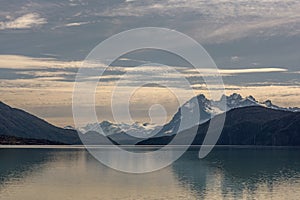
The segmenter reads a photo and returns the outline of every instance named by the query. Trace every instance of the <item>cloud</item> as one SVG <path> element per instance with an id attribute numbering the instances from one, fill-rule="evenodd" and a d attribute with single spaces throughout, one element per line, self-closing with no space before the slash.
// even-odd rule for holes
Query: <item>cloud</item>
<path id="1" fill-rule="evenodd" d="M 212 0 L 208 1 L 192 0 L 170 0 L 160 1 L 150 0 L 148 1 L 133 1 L 121 3 L 98 14 L 98 15 L 112 17 L 141 17 L 155 16 L 164 17 L 171 27 L 175 25 L 176 29 L 182 30 L 205 43 L 220 43 L 240 39 L 249 36 L 273 36 L 277 35 L 284 36 L 300 35 L 300 15 L 299 11 L 300 2 L 295 0 L 288 0 L 284 1 L 278 0 L 272 0 L 250 1 L 238 0 L 234 1 L 230 0 Z M 177 25 L 181 23 L 184 24 L 183 29 Z M 177 24 L 172 24 L 173 20 Z"/>
<path id="2" fill-rule="evenodd" d="M 63 25 L 66 27 L 80 26 L 83 25 L 91 23 L 89 22 L 72 22 L 74 23 L 70 23 Z"/>
<path id="3" fill-rule="evenodd" d="M 230 0 L 213 0 L 209 1 L 193 0 L 170 0 L 162 1 L 151 0 L 147 1 L 135 1 L 125 4 L 120 4 L 113 9 L 110 9 L 111 12 L 103 13 L 111 16 L 141 16 L 153 13 L 173 16 L 176 14 L 186 14 L 192 11 L 194 15 L 202 14 L 201 19 L 205 18 L 207 20 L 211 18 L 212 21 L 217 19 L 220 23 L 230 19 L 252 19 L 264 18 L 267 19 L 276 19 L 283 18 L 290 19 L 297 16 L 299 17 L 298 7 L 300 3 L 296 0 L 288 0 L 284 1 L 278 0 L 272 0 L 250 1 L 238 0 L 234 1 Z"/>
<path id="4" fill-rule="evenodd" d="M 13 29 L 29 29 L 33 27 L 39 26 L 47 23 L 47 21 L 46 19 L 41 17 L 38 13 L 29 13 L 9 21 L 4 21 L 0 22 L 0 30 Z"/>
<path id="5" fill-rule="evenodd" d="M 231 59 L 232 62 L 239 62 L 241 58 L 237 56 L 232 56 Z"/>
<path id="6" fill-rule="evenodd" d="M 279 72 L 286 72 L 289 70 L 282 68 L 250 68 L 246 69 L 219 69 L 218 72 L 222 75 L 229 75 L 238 74 L 255 73 L 262 73 Z M 204 69 L 198 69 L 200 70 L 194 69 L 188 69 L 184 71 L 187 73 L 204 73 L 205 75 L 208 74 L 213 73 L 216 71 L 212 69 L 208 69 L 202 68 Z"/>
<path id="7" fill-rule="evenodd" d="M 296 0 L 263 0 L 259 1 L 229 0 L 212 0 L 208 1 L 198 0 L 168 0 L 162 1 L 152 0 L 142 1 L 138 0 L 108 1 L 105 4 L 97 2 L 92 2 L 88 3 L 79 1 L 59 4 L 52 2 L 41 2 L 34 0 L 30 3 L 22 3 L 14 9 L 8 8 L 6 12 L 0 13 L 0 17 L 4 17 L 13 13 L 21 17 L 16 18 L 11 16 L 4 21 L 0 22 L 0 30 L 29 28 L 47 23 L 47 18 L 52 26 L 52 30 L 58 28 L 80 26 L 89 23 L 101 27 L 112 27 L 101 30 L 108 36 L 130 27 L 141 26 L 162 26 L 178 30 L 191 36 L 202 43 L 211 44 L 227 42 L 244 38 L 251 37 L 289 36 L 300 35 L 300 14 L 298 11 L 300 6 L 300 2 Z M 43 19 L 36 11 L 36 10 L 44 16 L 48 16 Z M 78 9 L 74 9 L 74 5 L 78 5 Z M 21 10 L 17 9 L 19 7 L 25 8 Z M 47 11 L 51 9 L 51 14 Z M 21 16 L 25 12 L 29 13 Z"/>
<path id="8" fill-rule="evenodd" d="M 249 69 L 223 69 L 219 70 L 221 74 L 235 74 L 252 73 L 260 73 L 277 72 L 286 72 L 287 70 L 288 69 L 278 68 L 254 68 Z"/>
<path id="9" fill-rule="evenodd" d="M 28 69 L 30 68 L 34 69 L 55 68 L 77 68 L 83 63 L 80 61 L 60 61 L 53 58 L 36 58 L 18 55 L 0 55 L 0 68 L 23 69 L 22 68 Z"/>
<path id="10" fill-rule="evenodd" d="M 99 82 L 111 84 L 125 76 L 127 80 L 123 83 L 126 85 L 131 85 L 140 84 L 140 82 L 152 82 L 167 83 L 178 86 L 182 78 L 184 77 L 192 83 L 199 83 L 203 82 L 203 77 L 213 77 L 217 73 L 224 78 L 239 75 L 237 74 L 263 73 L 286 72 L 289 70 L 282 68 L 255 68 L 233 69 L 223 69 L 215 70 L 206 68 L 198 69 L 187 68 L 178 66 L 172 66 L 166 67 L 144 64 L 137 67 L 133 67 L 121 62 L 120 65 L 115 65 L 108 67 L 102 76 Z M 46 78 L 50 81 L 55 81 L 60 82 L 64 81 L 69 82 L 74 82 L 77 70 L 82 66 L 83 61 L 65 61 L 52 58 L 38 58 L 16 55 L 0 55 L 0 70 L 2 74 L 0 77 L 2 80 L 25 79 L 31 79 Z M 99 79 L 97 67 L 105 67 L 105 65 L 97 62 L 98 63 L 84 63 L 84 66 L 91 76 L 82 78 L 82 81 L 90 81 Z M 133 61 L 129 59 L 120 59 L 123 61 Z"/>

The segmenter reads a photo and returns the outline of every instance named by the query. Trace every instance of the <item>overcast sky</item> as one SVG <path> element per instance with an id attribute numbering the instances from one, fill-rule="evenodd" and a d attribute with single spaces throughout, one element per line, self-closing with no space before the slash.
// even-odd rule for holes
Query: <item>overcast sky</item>
<path id="1" fill-rule="evenodd" d="M 1 0 L 0 5 L 0 88 L 1 100 L 11 105 L 25 109 L 58 125 L 62 126 L 72 124 L 72 117 L 71 108 L 73 83 L 78 68 L 87 55 L 97 44 L 111 36 L 125 30 L 142 27 L 161 27 L 173 29 L 186 34 L 202 44 L 216 63 L 222 75 L 228 94 L 235 92 L 240 93 L 245 96 L 252 95 L 261 101 L 269 99 L 282 106 L 300 106 L 300 11 L 300 1 L 294 0 L 261 0 L 257 1 L 233 0 L 162 0 L 98 0 L 92 1 L 70 0 L 56 0 L 50 1 L 36 0 Z M 107 85 L 97 99 L 97 107 L 100 113 L 106 111 L 109 104 L 109 98 L 104 96 L 111 93 L 111 86 L 115 80 L 121 76 L 126 68 L 121 69 L 117 67 L 146 64 L 154 62 L 174 66 L 184 64 L 171 55 L 157 51 L 139 51 L 124 56 L 114 63 L 115 68 L 106 74 L 106 79 L 101 80 Z M 194 73 L 184 72 L 189 76 L 198 94 L 206 92 L 200 88 L 203 80 L 199 77 L 191 77 Z M 172 98 L 165 89 L 160 88 L 162 102 Z M 170 115 L 177 110 L 178 103 L 174 100 L 170 109 Z M 140 97 L 136 97 L 135 102 L 140 102 L 148 91 L 144 91 Z M 136 108 L 142 110 L 143 104 L 137 103 Z M 100 120 L 107 119 L 103 115 Z M 135 120 L 139 120 L 138 114 Z"/>

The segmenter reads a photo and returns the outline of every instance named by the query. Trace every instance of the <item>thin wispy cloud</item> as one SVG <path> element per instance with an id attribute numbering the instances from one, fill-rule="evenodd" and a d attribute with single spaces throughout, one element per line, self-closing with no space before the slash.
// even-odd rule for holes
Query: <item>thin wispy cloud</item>
<path id="1" fill-rule="evenodd" d="M 245 68 L 243 69 L 221 69 L 217 70 L 221 75 L 239 74 L 254 73 L 262 73 L 279 72 L 285 72 L 289 70 L 282 68 Z M 202 68 L 204 69 L 189 69 L 185 70 L 185 73 L 190 73 L 194 75 L 196 75 L 193 73 L 199 73 L 201 76 L 201 73 L 204 73 L 204 75 L 217 72 L 216 71 L 216 70 L 208 69 Z"/>
<path id="2" fill-rule="evenodd" d="M 9 19 L 5 21 L 0 21 L 0 30 L 13 29 L 29 29 L 35 27 L 40 26 L 47 23 L 47 20 L 39 15 L 38 13 L 29 13 L 13 19 Z"/>
<path id="3" fill-rule="evenodd" d="M 141 83 L 141 81 L 148 82 L 154 81 L 163 83 L 167 82 L 176 86 L 180 80 L 184 77 L 192 82 L 196 84 L 202 82 L 204 77 L 211 77 L 217 74 L 223 77 L 234 76 L 241 74 L 247 74 L 256 73 L 260 74 L 265 73 L 275 73 L 288 72 L 288 70 L 284 68 L 254 68 L 232 69 L 218 69 L 220 70 L 205 68 L 201 68 L 197 69 L 178 66 L 151 65 L 145 64 L 135 67 L 129 66 L 125 63 L 121 63 L 125 65 L 112 66 L 108 67 L 102 77 L 99 81 L 107 83 L 115 82 L 125 76 L 127 79 L 126 84 L 131 85 L 135 85 L 135 82 Z M 26 56 L 14 55 L 0 55 L 0 69 L 3 74 L 0 78 L 9 80 L 16 79 L 36 79 L 45 78 L 50 81 L 59 81 L 57 82 L 65 81 L 70 82 L 75 81 L 76 72 L 81 67 L 85 67 L 90 73 L 92 77 L 86 77 L 81 81 L 90 80 L 97 80 L 101 77 L 97 75 L 98 72 L 97 67 L 107 67 L 101 63 L 85 63 L 83 66 L 84 61 L 68 61 L 58 60 L 54 58 L 35 58 Z M 131 59 L 120 59 L 122 62 L 126 61 L 131 62 Z"/>
<path id="4" fill-rule="evenodd" d="M 37 58 L 24 56 L 18 55 L 0 55 L 0 68 L 9 68 L 13 69 L 28 68 L 26 69 L 35 68 L 41 69 L 46 68 L 77 68 L 83 63 L 80 61 L 65 61 L 57 60 L 53 58 Z"/>
<path id="5" fill-rule="evenodd" d="M 63 26 L 67 27 L 79 26 L 91 23 L 89 22 L 75 22 L 71 23 L 68 23 Z"/>
<path id="6" fill-rule="evenodd" d="M 280 68 L 252 68 L 248 69 L 222 69 L 218 71 L 222 74 L 235 74 L 252 73 L 262 73 L 279 72 L 286 72 L 287 70 L 288 69 Z"/>

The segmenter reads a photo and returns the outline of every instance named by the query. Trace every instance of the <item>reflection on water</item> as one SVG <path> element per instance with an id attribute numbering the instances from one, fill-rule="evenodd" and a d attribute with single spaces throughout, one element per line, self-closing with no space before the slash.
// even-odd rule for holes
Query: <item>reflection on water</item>
<path id="1" fill-rule="evenodd" d="M 191 151 L 187 153 L 172 166 L 174 174 L 183 185 L 192 188 L 192 190 L 197 192 L 199 199 L 281 199 L 300 199 L 300 156 L 299 158 L 300 149 L 277 148 L 273 149 L 267 148 L 237 148 L 219 147 L 214 150 L 207 158 L 201 161 L 194 159 L 198 155 L 198 151 Z"/>
<path id="2" fill-rule="evenodd" d="M 300 160 L 299 155 L 300 149 L 263 149 L 231 148 L 225 147 L 216 149 L 204 160 L 197 159 L 198 151 L 189 151 L 171 166 L 159 171 L 147 174 L 135 175 L 117 172 L 102 165 L 82 149 L 0 149 L 0 200 L 10 200 L 60 199 L 85 200 L 97 199 L 223 199 L 300 199 Z"/>
<path id="3" fill-rule="evenodd" d="M 37 151 L 32 149 L 2 149 L 0 148 L 0 187 L 9 181 L 22 178 L 27 174 L 29 174 L 37 170 L 38 170 L 39 166 L 48 161 L 49 159 L 49 151 L 41 149 Z"/>

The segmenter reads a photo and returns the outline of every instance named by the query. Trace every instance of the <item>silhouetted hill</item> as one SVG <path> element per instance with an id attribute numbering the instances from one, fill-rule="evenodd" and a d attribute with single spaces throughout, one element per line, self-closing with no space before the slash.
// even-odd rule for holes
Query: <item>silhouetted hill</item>
<path id="1" fill-rule="evenodd" d="M 300 112 L 293 112 L 270 109 L 259 106 L 247 107 L 234 109 L 226 113 L 226 118 L 224 128 L 217 143 L 219 145 L 256 145 L 279 146 L 300 146 Z M 152 138 L 151 138 L 138 143 L 138 145 L 166 145 L 173 139 L 174 135 Z M 193 142 L 193 145 L 201 145 L 206 134 L 210 121 L 196 127 L 192 127 L 198 129 L 197 134 Z M 184 144 L 185 138 L 190 131 L 191 130 L 186 130 L 178 133 L 178 145 Z M 218 120 L 221 116 L 219 115 L 210 120 Z"/>
<path id="2" fill-rule="evenodd" d="M 45 121 L 20 109 L 13 108 L 7 105 L 0 101 L 0 135 L 5 136 L 12 136 L 12 137 L 28 139 L 45 140 L 50 141 L 55 143 L 74 144 L 79 144 L 80 142 L 76 131 L 63 129 L 52 125 Z"/>
<path id="3" fill-rule="evenodd" d="M 0 102 L 0 144 L 33 144 L 37 145 L 42 144 L 73 144 L 80 145 L 82 144 L 81 140 L 85 142 L 86 145 L 111 145 L 112 143 L 117 144 L 122 140 L 115 137 L 117 139 L 116 142 L 94 131 L 90 131 L 85 134 L 81 134 L 81 139 L 79 137 L 77 131 L 69 128 L 65 129 L 54 126 L 47 122 L 37 117 L 22 110 L 10 107 L 2 102 Z"/>

